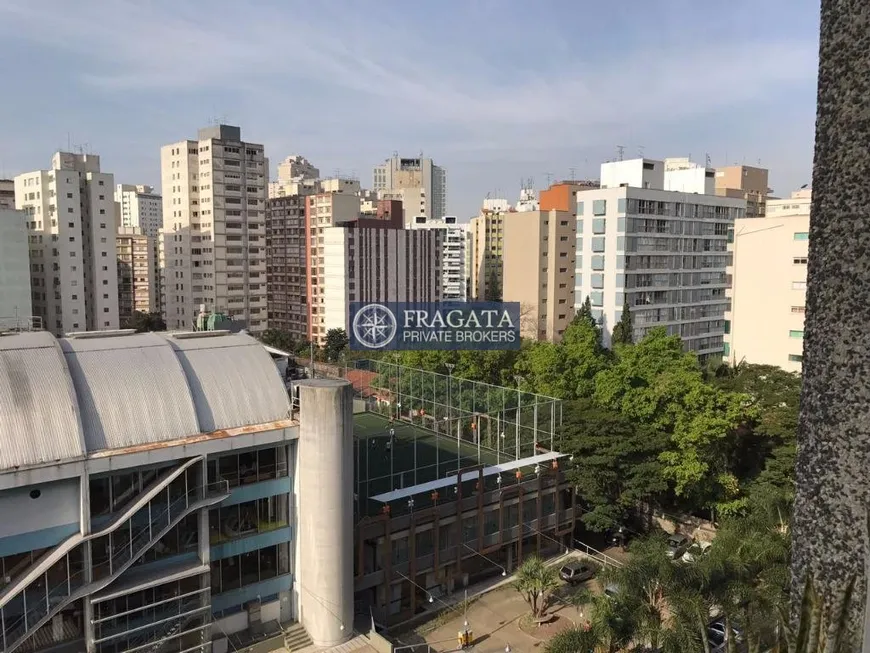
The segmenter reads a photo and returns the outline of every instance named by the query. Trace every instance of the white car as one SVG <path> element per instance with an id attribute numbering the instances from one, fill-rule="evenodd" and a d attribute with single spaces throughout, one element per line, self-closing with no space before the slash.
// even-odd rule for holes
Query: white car
<path id="1" fill-rule="evenodd" d="M 685 563 L 692 563 L 704 556 L 708 553 L 712 545 L 712 542 L 701 541 L 693 544 L 683 553 L 681 560 Z"/>

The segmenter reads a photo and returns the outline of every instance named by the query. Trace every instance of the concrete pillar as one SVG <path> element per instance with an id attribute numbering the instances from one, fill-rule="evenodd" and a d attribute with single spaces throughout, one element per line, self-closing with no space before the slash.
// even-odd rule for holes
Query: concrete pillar
<path id="1" fill-rule="evenodd" d="M 316 646 L 334 646 L 349 639 L 353 629 L 353 419 L 352 386 L 348 381 L 329 379 L 311 379 L 300 382 L 300 419 L 297 468 L 299 480 L 298 515 L 299 563 L 296 569 L 301 621 Z"/>
<path id="2" fill-rule="evenodd" d="M 822 0 L 812 213 L 810 225 L 807 306 L 804 333 L 803 378 L 798 436 L 795 510 L 793 524 L 793 596 L 799 598 L 806 575 L 811 574 L 823 598 L 833 608 L 850 578 L 857 580 L 848 622 L 853 640 L 846 650 L 859 650 L 862 638 L 868 651 L 867 605 L 868 509 L 870 502 L 870 351 L 870 301 L 870 257 L 866 243 L 870 228 L 870 153 L 867 148 L 870 137 L 870 8 L 866 0 Z"/>

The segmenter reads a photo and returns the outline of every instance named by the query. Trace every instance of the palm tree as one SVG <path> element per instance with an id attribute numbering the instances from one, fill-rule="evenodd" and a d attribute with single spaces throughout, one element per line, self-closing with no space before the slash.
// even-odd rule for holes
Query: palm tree
<path id="1" fill-rule="evenodd" d="M 664 536 L 654 536 L 631 543 L 629 561 L 623 567 L 608 569 L 602 574 L 604 581 L 616 587 L 616 593 L 609 614 L 623 620 L 618 622 L 620 627 L 630 630 L 635 643 L 654 649 L 659 649 L 670 620 L 669 596 L 676 593 L 675 584 L 678 579 L 675 575 L 677 568 L 665 555 L 666 546 Z"/>
<path id="2" fill-rule="evenodd" d="M 515 575 L 514 588 L 520 593 L 531 609 L 532 617 L 536 619 L 540 617 L 547 608 L 549 596 L 559 585 L 558 577 L 555 568 L 547 566 L 541 558 L 536 556 L 530 556 L 524 560 Z"/>

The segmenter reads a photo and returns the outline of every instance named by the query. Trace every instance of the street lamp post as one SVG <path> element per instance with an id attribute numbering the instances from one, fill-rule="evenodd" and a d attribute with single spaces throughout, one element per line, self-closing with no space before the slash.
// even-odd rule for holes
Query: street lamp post
<path id="1" fill-rule="evenodd" d="M 522 376 L 516 374 L 515 379 L 517 386 L 517 403 L 516 426 L 516 445 L 515 458 L 517 461 L 520 457 L 520 432 L 521 410 L 521 391 L 520 387 L 524 380 Z"/>

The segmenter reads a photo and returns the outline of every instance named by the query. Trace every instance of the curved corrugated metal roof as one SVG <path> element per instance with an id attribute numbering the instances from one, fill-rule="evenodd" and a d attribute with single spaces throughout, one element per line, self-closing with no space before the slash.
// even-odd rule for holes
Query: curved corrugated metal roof
<path id="1" fill-rule="evenodd" d="M 173 440 L 200 433 L 195 410 L 184 372 L 172 348 L 164 338 L 149 333 L 113 337 L 73 338 L 60 340 L 78 397 L 85 440 L 88 452 Z"/>
<path id="2" fill-rule="evenodd" d="M 168 337 L 187 375 L 201 430 L 206 432 L 274 421 L 286 418 L 290 409 L 287 391 L 270 356 L 259 342 L 246 334 L 181 338 Z"/>
<path id="3" fill-rule="evenodd" d="M 58 340 L 46 332 L 0 336 L 0 470 L 80 458 L 93 451 L 110 450 L 177 439 L 223 429 L 262 424 L 286 418 L 290 409 L 287 393 L 271 357 L 258 341 L 245 334 L 121 334 L 109 335 L 90 334 Z"/>
<path id="4" fill-rule="evenodd" d="M 53 335 L 43 332 L 0 336 L 0 470 L 84 457 L 86 450 L 78 414 L 77 398 L 60 348 Z"/>

